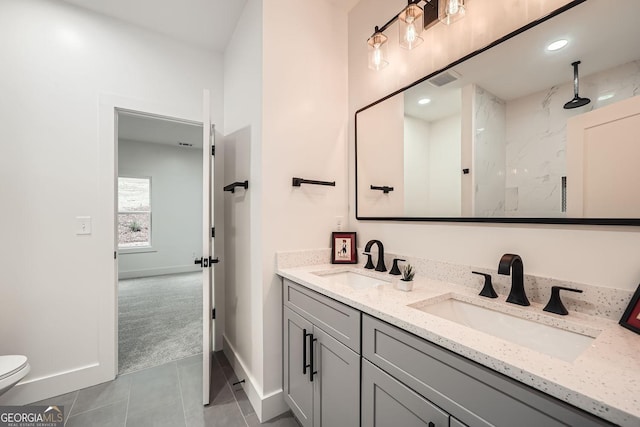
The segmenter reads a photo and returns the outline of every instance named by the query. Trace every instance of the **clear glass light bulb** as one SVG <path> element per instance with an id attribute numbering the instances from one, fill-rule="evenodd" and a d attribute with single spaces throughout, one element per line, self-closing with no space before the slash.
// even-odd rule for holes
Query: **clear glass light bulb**
<path id="1" fill-rule="evenodd" d="M 418 36 L 417 30 L 416 29 L 413 23 L 409 25 L 408 24 L 407 29 L 405 35 L 405 40 L 411 45 L 415 42 Z"/>
<path id="2" fill-rule="evenodd" d="M 454 15 L 458 13 L 459 11 L 459 5 L 458 0 L 449 0 L 447 6 L 447 15 Z"/>
<path id="3" fill-rule="evenodd" d="M 374 46 L 373 58 L 373 62 L 376 67 L 379 67 L 382 61 L 382 55 L 379 46 Z"/>

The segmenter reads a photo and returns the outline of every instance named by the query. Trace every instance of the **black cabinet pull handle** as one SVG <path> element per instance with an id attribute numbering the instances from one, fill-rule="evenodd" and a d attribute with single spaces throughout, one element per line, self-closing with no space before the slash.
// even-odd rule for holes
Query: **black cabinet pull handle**
<path id="1" fill-rule="evenodd" d="M 303 329 L 303 375 L 306 375 L 306 369 L 312 365 L 308 364 L 307 363 L 307 336 L 313 337 L 312 336 L 312 334 L 308 334 L 306 329 Z"/>
<path id="2" fill-rule="evenodd" d="M 309 378 L 310 382 L 313 382 L 313 376 L 318 373 L 314 369 L 314 344 L 317 340 L 317 339 L 313 337 L 313 334 L 309 334 L 310 338 L 310 365 Z"/>

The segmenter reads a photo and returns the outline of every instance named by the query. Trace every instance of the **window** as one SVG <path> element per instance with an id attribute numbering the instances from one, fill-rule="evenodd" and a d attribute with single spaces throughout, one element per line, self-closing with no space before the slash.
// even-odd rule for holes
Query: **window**
<path id="1" fill-rule="evenodd" d="M 151 178 L 118 177 L 118 248 L 123 249 L 145 247 L 149 247 L 151 243 Z"/>

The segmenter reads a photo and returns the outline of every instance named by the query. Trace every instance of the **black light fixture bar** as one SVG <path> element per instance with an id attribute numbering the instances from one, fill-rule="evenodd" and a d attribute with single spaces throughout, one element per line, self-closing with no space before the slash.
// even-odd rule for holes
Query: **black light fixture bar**
<path id="1" fill-rule="evenodd" d="M 224 187 L 222 191 L 228 191 L 232 193 L 235 193 L 235 188 L 240 187 L 244 188 L 245 190 L 248 189 L 248 180 L 243 181 L 245 182 L 235 182 Z"/>
<path id="2" fill-rule="evenodd" d="M 408 0 L 408 5 L 415 4 L 424 3 L 423 9 L 424 17 L 424 29 L 430 28 L 432 26 L 438 21 L 438 4 L 439 0 Z M 375 29 L 374 34 L 385 31 L 395 22 L 396 22 L 399 16 L 404 10 L 399 12 L 381 27 L 376 26 Z"/>
<path id="3" fill-rule="evenodd" d="M 292 186 L 296 187 L 300 187 L 302 183 L 303 184 L 323 185 L 324 186 L 335 186 L 335 181 L 331 182 L 326 181 L 310 180 L 305 179 L 296 177 L 295 177 L 293 178 L 292 179 Z"/>

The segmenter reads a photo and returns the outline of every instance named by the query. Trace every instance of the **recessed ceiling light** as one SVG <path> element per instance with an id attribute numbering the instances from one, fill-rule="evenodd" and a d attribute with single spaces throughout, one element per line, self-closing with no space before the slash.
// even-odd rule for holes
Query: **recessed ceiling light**
<path id="1" fill-rule="evenodd" d="M 418 101 L 418 104 L 423 105 L 429 104 L 431 101 L 431 99 L 427 98 L 423 98 Z"/>
<path id="2" fill-rule="evenodd" d="M 564 39 L 560 39 L 551 43 L 547 46 L 547 50 L 550 51 L 555 51 L 561 49 L 567 45 L 568 44 L 568 40 Z"/>

